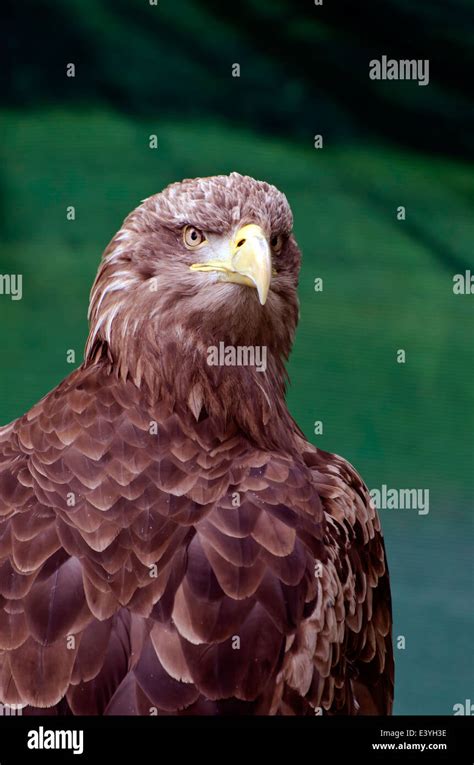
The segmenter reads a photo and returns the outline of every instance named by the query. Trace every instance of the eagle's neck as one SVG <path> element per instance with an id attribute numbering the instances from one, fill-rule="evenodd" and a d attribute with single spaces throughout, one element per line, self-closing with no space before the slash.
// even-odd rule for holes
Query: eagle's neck
<path id="1" fill-rule="evenodd" d="M 164 405 L 197 422 L 208 417 L 222 440 L 238 431 L 260 446 L 267 448 L 290 448 L 295 426 L 288 412 L 285 401 L 286 373 L 284 363 L 291 349 L 298 312 L 296 292 L 271 294 L 264 311 L 252 291 L 236 289 L 224 301 L 218 292 L 212 293 L 214 302 L 203 307 L 201 295 L 195 290 L 188 296 L 180 285 L 169 285 L 156 292 L 150 291 L 146 285 L 124 283 L 129 278 L 125 269 L 117 271 L 117 264 L 106 256 L 93 288 L 89 313 L 90 333 L 86 348 L 85 366 L 100 364 L 122 381 L 131 381 L 147 398 L 150 407 Z"/>
<path id="2" fill-rule="evenodd" d="M 105 342 L 99 342 L 86 361 L 86 365 L 98 364 L 123 382 L 131 381 L 141 391 L 151 413 L 155 407 L 176 411 L 192 425 L 209 418 L 218 439 L 224 441 L 238 434 L 245 436 L 259 448 L 293 451 L 296 428 L 287 408 L 285 397 L 286 372 L 282 359 L 272 354 L 269 348 L 258 350 L 249 346 L 231 346 L 222 341 L 213 346 L 200 342 L 183 342 L 183 338 L 171 337 L 158 343 L 142 337 L 140 342 L 130 342 L 131 338 L 124 338 L 121 344 L 113 350 Z"/>

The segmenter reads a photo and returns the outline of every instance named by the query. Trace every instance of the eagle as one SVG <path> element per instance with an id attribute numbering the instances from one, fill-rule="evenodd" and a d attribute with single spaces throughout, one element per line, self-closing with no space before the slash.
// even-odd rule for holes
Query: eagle
<path id="1" fill-rule="evenodd" d="M 365 484 L 347 460 L 311 445 L 293 420 L 285 403 L 286 369 L 299 315 L 297 288 L 301 256 L 292 231 L 292 213 L 285 195 L 272 185 L 235 172 L 228 175 L 183 180 L 144 200 L 128 217 L 105 250 L 90 294 L 89 331 L 83 363 L 25 414 L 0 430 L 0 702 L 33 715 L 354 715 L 391 713 L 393 694 L 390 584 L 380 523 Z"/>

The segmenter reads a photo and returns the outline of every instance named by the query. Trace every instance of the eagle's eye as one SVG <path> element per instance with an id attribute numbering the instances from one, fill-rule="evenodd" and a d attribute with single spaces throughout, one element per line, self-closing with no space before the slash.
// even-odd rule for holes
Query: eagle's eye
<path id="1" fill-rule="evenodd" d="M 279 253 L 282 247 L 283 242 L 283 238 L 281 234 L 277 234 L 279 235 L 273 235 L 270 239 L 270 245 L 274 253 Z"/>
<path id="2" fill-rule="evenodd" d="M 193 249 L 206 242 L 207 241 L 202 231 L 191 225 L 186 225 L 183 231 L 183 241 L 186 247 L 190 249 Z"/>

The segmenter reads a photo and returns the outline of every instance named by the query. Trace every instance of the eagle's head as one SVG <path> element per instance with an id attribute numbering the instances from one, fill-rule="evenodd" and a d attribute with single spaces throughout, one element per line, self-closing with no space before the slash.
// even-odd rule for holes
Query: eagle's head
<path id="1" fill-rule="evenodd" d="M 86 348 L 86 365 L 106 360 L 119 375 L 187 404 L 198 418 L 204 409 L 231 415 L 230 394 L 235 397 L 236 385 L 251 386 L 252 381 L 263 391 L 270 386 L 273 393 L 282 396 L 284 391 L 284 363 L 290 352 L 298 317 L 297 284 L 301 256 L 292 234 L 292 214 L 285 196 L 274 186 L 237 173 L 226 176 L 192 179 L 170 185 L 162 192 L 147 199 L 130 214 L 105 251 L 91 294 L 89 314 L 90 332 Z M 265 374 L 260 376 L 254 367 L 208 366 L 209 349 L 223 343 L 227 347 L 265 347 L 267 362 Z"/>

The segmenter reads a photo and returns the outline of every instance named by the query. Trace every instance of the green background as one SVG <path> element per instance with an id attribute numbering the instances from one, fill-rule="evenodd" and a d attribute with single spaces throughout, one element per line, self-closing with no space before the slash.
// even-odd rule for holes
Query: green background
<path id="1" fill-rule="evenodd" d="M 238 171 L 276 184 L 287 195 L 295 217 L 295 233 L 304 256 L 300 283 L 301 319 L 290 366 L 289 406 L 308 438 L 322 448 L 342 454 L 356 466 L 370 487 L 430 489 L 430 514 L 423 516 L 412 510 L 381 510 L 391 573 L 396 636 L 405 636 L 405 650 L 396 649 L 396 714 L 452 714 L 453 705 L 473 697 L 472 514 L 474 451 L 474 362 L 472 344 L 474 295 L 453 295 L 453 275 L 473 270 L 473 112 L 465 70 L 472 64 L 473 4 L 401 2 L 340 3 L 316 7 L 310 2 L 243 2 L 223 8 L 220 3 L 160 0 L 155 8 L 145 0 L 27 2 L 11 7 L 3 65 L 9 73 L 0 119 L 1 141 L 0 201 L 2 216 L 0 274 L 23 274 L 23 300 L 0 294 L 0 423 L 5 424 L 25 411 L 73 369 L 65 355 L 73 348 L 79 365 L 87 332 L 87 299 L 102 251 L 128 212 L 144 198 L 181 178 Z M 398 58 L 430 58 L 430 84 L 425 88 L 413 82 L 371 82 L 367 62 L 384 54 Z M 323 134 L 324 149 L 313 148 L 314 134 Z M 64 75 L 69 61 L 76 64 L 76 78 Z M 324 434 L 314 436 L 314 421 L 323 420 Z M 76 208 L 76 221 L 65 220 L 68 205 Z M 230 76 L 233 63 L 241 64 L 241 78 Z M 149 135 L 158 135 L 158 150 L 149 149 Z M 397 206 L 406 207 L 406 221 L 397 220 Z M 397 364 L 397 349 L 406 351 L 406 364 Z M 316 277 L 323 278 L 323 292 L 313 291 Z"/>

